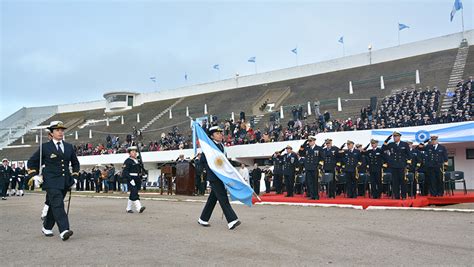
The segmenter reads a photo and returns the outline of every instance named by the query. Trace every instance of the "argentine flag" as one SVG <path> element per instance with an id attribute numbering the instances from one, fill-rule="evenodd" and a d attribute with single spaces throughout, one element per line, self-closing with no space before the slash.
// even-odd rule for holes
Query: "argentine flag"
<path id="1" fill-rule="evenodd" d="M 198 141 L 202 152 L 205 154 L 209 167 L 214 173 L 224 184 L 230 194 L 232 201 L 237 200 L 248 206 L 252 205 L 253 190 L 244 180 L 240 174 L 231 164 L 223 153 L 219 150 L 214 142 L 207 135 L 198 123 L 193 122 L 193 145 L 196 150 L 196 141 Z"/>

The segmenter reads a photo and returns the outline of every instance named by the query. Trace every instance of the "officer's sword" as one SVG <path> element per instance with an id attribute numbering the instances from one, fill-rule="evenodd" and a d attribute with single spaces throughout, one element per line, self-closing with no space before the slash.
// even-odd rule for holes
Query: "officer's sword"
<path id="1" fill-rule="evenodd" d="M 72 190 L 70 188 L 69 191 L 69 196 L 68 201 L 67 210 L 66 214 L 68 215 L 69 213 L 70 206 L 72 194 Z"/>

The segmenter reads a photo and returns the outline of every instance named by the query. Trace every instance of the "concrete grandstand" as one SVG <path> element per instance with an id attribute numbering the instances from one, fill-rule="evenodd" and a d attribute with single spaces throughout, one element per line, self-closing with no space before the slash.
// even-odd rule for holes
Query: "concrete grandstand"
<path id="1" fill-rule="evenodd" d="M 0 123 L 0 155 L 14 161 L 27 160 L 38 146 L 38 130 L 32 130 L 37 126 L 46 125 L 55 120 L 62 120 L 68 128 L 66 132 L 66 140 L 74 144 L 90 143 L 95 144 L 103 143 L 107 134 L 115 135 L 124 141 L 134 126 L 143 132 L 144 143 L 158 139 L 162 133 L 170 132 L 176 125 L 184 136 L 191 134 L 189 119 L 214 115 L 219 121 L 239 116 L 239 112 L 245 112 L 248 121 L 252 118 L 255 128 L 266 129 L 272 116 L 279 116 L 281 125 L 285 125 L 291 120 L 291 110 L 293 106 L 302 106 L 308 118 L 314 120 L 314 103 L 318 102 L 321 113 L 326 110 L 336 119 L 357 118 L 362 107 L 367 107 L 374 96 L 380 102 L 385 97 L 406 89 L 423 90 L 437 87 L 449 103 L 449 95 L 445 95 L 462 78 L 474 73 L 474 30 L 413 43 L 333 60 L 253 75 L 233 78 L 216 82 L 144 94 L 121 91 L 112 92 L 116 95 L 124 95 L 122 108 L 117 108 L 117 104 L 110 100 L 110 93 L 105 100 L 48 107 L 23 108 Z M 155 163 L 175 159 L 179 151 L 163 151 L 143 158 L 150 169 L 157 168 Z M 253 159 L 268 157 L 271 150 L 284 146 L 284 144 L 272 144 L 271 148 L 264 149 L 265 153 L 256 152 L 238 158 L 243 162 L 250 163 Z M 472 167 L 467 163 L 459 163 L 456 167 L 466 173 L 473 173 Z M 91 156 L 85 156 L 80 159 L 83 166 L 92 165 Z M 123 160 L 125 154 L 119 157 L 103 159 L 103 163 Z M 271 105 L 273 111 L 258 109 L 266 101 Z M 454 158 L 462 158 L 461 154 L 453 153 Z M 342 110 L 338 108 L 338 99 L 341 99 Z M 473 142 L 468 142 L 466 145 L 474 148 Z M 469 181 L 470 188 L 474 188 L 474 183 Z M 191 149 L 185 153 L 191 157 Z M 459 150 L 463 145 L 455 145 Z M 352 84 L 352 92 L 348 89 Z"/>

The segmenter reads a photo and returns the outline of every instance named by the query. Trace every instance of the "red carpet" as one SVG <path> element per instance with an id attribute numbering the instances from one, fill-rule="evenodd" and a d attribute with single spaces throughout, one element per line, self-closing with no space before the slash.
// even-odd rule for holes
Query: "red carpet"
<path id="1" fill-rule="evenodd" d="M 465 203 L 474 202 L 474 192 L 469 192 L 465 196 L 463 191 L 459 192 L 455 192 L 453 196 L 434 197 L 426 196 L 418 196 L 415 198 L 408 198 L 405 200 L 396 200 L 386 197 L 379 199 L 372 199 L 368 197 L 359 197 L 355 199 L 350 199 L 343 196 L 339 196 L 334 199 L 326 198 L 325 194 L 320 195 L 320 200 L 312 200 L 308 199 L 302 195 L 296 195 L 293 197 L 285 197 L 285 194 L 278 195 L 274 193 L 263 194 L 261 197 L 262 202 L 272 202 L 277 203 L 281 202 L 298 203 L 332 204 L 339 204 L 361 206 L 365 209 L 370 206 L 408 207 L 423 207 L 431 205 L 445 205 Z"/>

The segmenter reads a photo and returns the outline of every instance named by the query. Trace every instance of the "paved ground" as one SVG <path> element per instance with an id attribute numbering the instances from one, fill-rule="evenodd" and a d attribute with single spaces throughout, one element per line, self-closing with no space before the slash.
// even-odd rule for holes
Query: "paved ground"
<path id="1" fill-rule="evenodd" d="M 22 198 L 16 197 L 0 203 L 0 249 L 2 253 L 1 266 L 18 265 L 135 265 L 232 265 L 246 266 L 291 265 L 309 266 L 324 265 L 455 265 L 474 266 L 474 213 L 394 210 L 358 210 L 354 209 L 258 205 L 251 208 L 240 205 L 233 205 L 243 224 L 234 231 L 227 230 L 226 221 L 221 219 L 221 210 L 217 206 L 211 222 L 212 226 L 208 228 L 201 227 L 195 222 L 203 206 L 201 202 L 172 201 L 143 200 L 147 208 L 144 214 L 125 214 L 126 199 L 110 199 L 73 196 L 70 219 L 74 234 L 68 242 L 60 241 L 56 227 L 54 237 L 45 237 L 41 235 L 40 212 L 45 196 L 40 194 L 29 194 Z"/>

